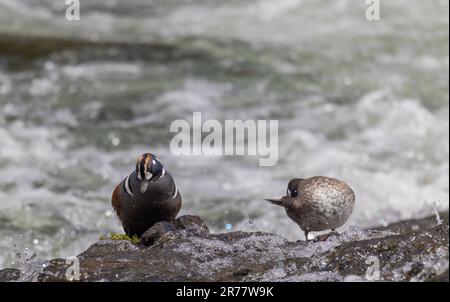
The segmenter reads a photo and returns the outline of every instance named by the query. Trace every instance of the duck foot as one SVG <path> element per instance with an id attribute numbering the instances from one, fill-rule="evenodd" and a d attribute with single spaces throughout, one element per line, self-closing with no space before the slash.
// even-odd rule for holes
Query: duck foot
<path id="1" fill-rule="evenodd" d="M 298 240 L 295 242 L 309 242 L 308 236 L 309 232 L 308 231 L 304 231 L 305 240 Z"/>
<path id="2" fill-rule="evenodd" d="M 330 233 L 326 234 L 320 235 L 314 238 L 314 242 L 322 241 L 326 241 L 329 237 L 336 236 L 336 237 L 340 235 L 339 233 L 333 230 Z"/>

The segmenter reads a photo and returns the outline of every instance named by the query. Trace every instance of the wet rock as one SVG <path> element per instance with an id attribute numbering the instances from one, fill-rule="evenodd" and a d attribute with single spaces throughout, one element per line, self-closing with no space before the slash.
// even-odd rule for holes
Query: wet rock
<path id="1" fill-rule="evenodd" d="M 150 246 L 154 244 L 154 243 L 165 235 L 175 231 L 179 228 L 177 226 L 171 223 L 164 221 L 163 222 L 159 222 L 155 224 L 142 235 L 141 239 L 141 243 L 146 246 Z"/>
<path id="2" fill-rule="evenodd" d="M 207 226 L 199 216 L 187 215 L 186 215 L 178 217 L 175 222 L 180 228 L 189 230 L 194 232 L 203 233 L 209 233 L 209 230 Z"/>
<path id="3" fill-rule="evenodd" d="M 188 215 L 184 215 L 179 217 L 172 223 L 164 221 L 155 224 L 142 235 L 141 239 L 141 243 L 145 246 L 150 246 L 158 241 L 162 242 L 163 237 L 171 233 L 176 231 L 185 230 L 191 234 L 196 234 L 209 233 L 209 230 L 207 226 L 199 216 Z"/>
<path id="4" fill-rule="evenodd" d="M 435 277 L 436 278 L 432 278 L 429 280 L 427 281 L 434 282 L 449 282 L 449 270 L 446 271 L 440 275 Z"/>
<path id="5" fill-rule="evenodd" d="M 20 270 L 17 269 L 7 268 L 6 269 L 0 270 L 0 282 L 15 281 L 19 279 L 20 275 Z"/>
<path id="6" fill-rule="evenodd" d="M 153 227 L 146 232 L 145 245 L 119 240 L 105 240 L 95 243 L 79 256 L 80 269 L 79 280 L 84 281 L 443 281 L 448 280 L 449 259 L 448 246 L 449 233 L 448 214 L 442 214 L 445 223 L 438 225 L 432 217 L 419 220 L 400 222 L 387 227 L 364 230 L 353 227 L 338 236 L 332 237 L 323 242 L 290 242 L 277 235 L 260 232 L 249 233 L 243 232 L 233 232 L 222 234 L 210 234 L 199 217 L 190 216 L 178 218 L 174 223 L 162 222 Z M 48 262 L 38 277 L 38 281 L 67 281 L 67 271 L 72 268 L 63 260 L 57 259 Z"/>
<path id="7" fill-rule="evenodd" d="M 448 243 L 448 225 L 440 225 L 425 231 L 418 231 L 401 234 L 395 234 L 386 236 L 380 240 L 376 238 L 359 242 L 357 245 L 351 242 L 347 242 L 337 247 L 331 252 L 327 254 L 327 259 L 329 263 L 326 267 L 327 270 L 338 271 L 343 275 L 358 274 L 364 271 L 382 280 L 405 281 L 415 281 L 430 280 L 436 276 L 435 268 L 431 267 L 435 264 L 442 265 L 442 260 L 448 261 Z M 376 268 L 379 272 L 371 272 L 366 270 L 371 267 Z M 427 261 L 429 265 L 425 267 Z M 379 274 L 377 277 L 373 274 Z"/>
<path id="8" fill-rule="evenodd" d="M 432 228 L 437 225 L 437 220 L 436 216 L 425 217 L 427 218 L 417 219 L 412 219 L 404 221 L 393 223 L 387 226 L 374 228 L 377 230 L 389 230 L 393 232 L 400 233 L 405 233 L 422 229 L 428 229 Z M 449 212 L 440 213 L 440 217 L 444 222 L 448 224 L 449 218 Z"/>

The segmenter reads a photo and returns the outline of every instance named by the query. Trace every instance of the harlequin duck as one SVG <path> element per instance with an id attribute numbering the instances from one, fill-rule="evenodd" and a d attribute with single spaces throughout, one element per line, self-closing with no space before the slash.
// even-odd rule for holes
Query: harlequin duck
<path id="1" fill-rule="evenodd" d="M 125 232 L 130 237 L 135 235 L 139 237 L 154 224 L 161 221 L 171 221 L 175 219 L 181 207 L 182 199 L 171 175 L 165 169 L 157 157 L 149 152 L 140 156 L 137 162 L 136 167 L 114 190 L 112 196 L 112 205 L 118 216 L 121 222 Z"/>
<path id="2" fill-rule="evenodd" d="M 317 176 L 304 179 L 294 178 L 289 181 L 286 195 L 280 199 L 265 199 L 276 205 L 284 207 L 288 216 L 299 225 L 304 232 L 306 240 L 308 240 L 308 233 L 312 231 L 322 231 L 331 229 L 332 233 L 319 237 L 319 240 L 326 240 L 330 234 L 336 233 L 335 229 L 341 226 L 347 221 L 353 210 L 355 202 L 355 195 L 352 189 L 344 182 L 337 179 L 321 176 Z"/>

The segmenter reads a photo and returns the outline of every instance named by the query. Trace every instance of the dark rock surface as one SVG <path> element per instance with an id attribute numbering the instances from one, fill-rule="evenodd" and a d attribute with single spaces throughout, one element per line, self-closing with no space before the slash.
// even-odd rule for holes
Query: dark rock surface
<path id="1" fill-rule="evenodd" d="M 16 280 L 20 278 L 20 271 L 17 269 L 9 268 L 5 268 L 7 269 L 0 270 L 0 282 L 11 281 Z"/>
<path id="2" fill-rule="evenodd" d="M 336 237 L 330 237 L 326 242 L 289 242 L 283 238 L 273 234 L 258 232 L 253 233 L 237 232 L 218 234 L 211 234 L 201 219 L 196 216 L 182 216 L 172 223 L 162 222 L 155 225 L 144 234 L 141 243 L 137 245 L 125 240 L 103 240 L 94 244 L 79 256 L 81 281 L 368 281 L 448 281 L 449 254 L 448 249 L 449 230 L 448 213 L 441 213 L 444 222 L 438 226 L 435 217 L 399 222 L 389 226 L 366 230 L 352 228 Z M 39 281 L 66 281 L 66 273 L 69 266 L 64 259 L 55 259 L 45 263 L 42 270 L 34 278 Z M 0 272 L 0 282 L 19 279 L 19 270 L 5 269 Z"/>

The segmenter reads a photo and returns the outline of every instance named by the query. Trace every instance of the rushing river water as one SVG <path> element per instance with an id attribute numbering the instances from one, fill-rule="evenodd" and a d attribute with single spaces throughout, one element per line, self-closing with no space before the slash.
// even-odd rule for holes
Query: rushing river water
<path id="1" fill-rule="evenodd" d="M 36 251 L 40 257 L 65 257 L 80 253 L 103 234 L 122 231 L 110 204 L 110 195 L 115 185 L 128 174 L 139 154 L 150 151 L 158 155 L 175 179 L 183 198 L 182 214 L 199 214 L 216 233 L 236 230 L 272 232 L 292 240 L 301 239 L 301 231 L 281 210 L 261 200 L 284 195 L 289 178 L 327 174 L 347 181 L 357 194 L 356 208 L 345 228 L 352 225 L 363 227 L 432 214 L 434 201 L 439 209 L 448 209 L 449 195 L 449 28 L 448 1 L 381 1 L 381 20 L 369 22 L 365 17 L 366 1 L 251 0 L 213 1 L 136 0 L 128 1 L 102 0 L 81 1 L 81 21 L 65 20 L 65 1 L 43 0 L 0 0 L 0 268 L 19 266 L 19 254 Z M 201 111 L 204 119 L 279 120 L 279 161 L 274 167 L 260 167 L 254 157 L 173 156 L 170 152 L 170 123 L 177 119 L 191 120 L 193 111 Z"/>

